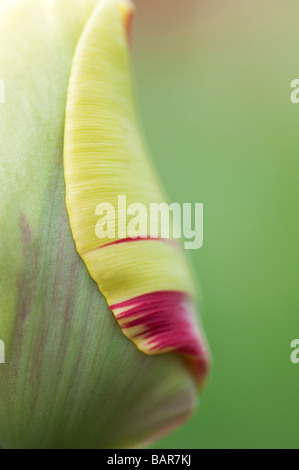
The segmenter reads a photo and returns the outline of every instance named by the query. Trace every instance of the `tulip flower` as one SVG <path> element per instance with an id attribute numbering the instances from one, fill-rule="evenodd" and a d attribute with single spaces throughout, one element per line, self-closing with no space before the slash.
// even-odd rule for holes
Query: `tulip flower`
<path id="1" fill-rule="evenodd" d="M 128 39 L 134 6 L 129 0 L 15 0 L 0 4 L 0 78 L 5 85 L 5 102 L 0 105 L 0 172 L 1 188 L 0 211 L 0 339 L 5 348 L 5 363 L 0 365 L 0 448 L 118 448 L 144 446 L 158 439 L 185 421 L 196 407 L 198 392 L 206 381 L 209 365 L 208 353 L 195 314 L 197 291 L 183 250 L 176 240 L 149 237 L 147 233 L 135 238 L 114 236 L 109 242 L 97 236 L 98 206 L 105 203 L 115 205 L 119 195 L 125 195 L 130 203 L 150 204 L 166 201 L 146 151 L 137 122 L 132 89 Z"/>

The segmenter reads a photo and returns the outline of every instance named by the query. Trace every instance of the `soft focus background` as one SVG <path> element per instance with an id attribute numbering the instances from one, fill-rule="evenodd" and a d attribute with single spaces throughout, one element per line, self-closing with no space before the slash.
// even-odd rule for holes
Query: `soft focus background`
<path id="1" fill-rule="evenodd" d="M 138 11 L 135 28 L 134 63 L 143 125 L 151 151 L 172 201 L 204 203 L 204 247 L 191 254 L 203 291 L 203 320 L 212 351 L 214 364 L 211 379 L 201 399 L 200 407 L 191 421 L 157 445 L 162 448 L 278 448 L 297 448 L 299 444 L 299 365 L 290 363 L 291 340 L 299 337 L 299 310 L 298 291 L 299 269 L 299 199 L 298 194 L 299 106 L 290 102 L 290 82 L 299 76 L 299 3 L 291 0 L 136 0 Z"/>

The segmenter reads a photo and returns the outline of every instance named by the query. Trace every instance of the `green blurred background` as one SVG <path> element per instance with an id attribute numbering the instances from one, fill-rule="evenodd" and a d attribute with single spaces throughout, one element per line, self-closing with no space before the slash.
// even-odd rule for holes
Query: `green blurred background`
<path id="1" fill-rule="evenodd" d="M 290 363 L 291 340 L 299 337 L 298 285 L 299 273 L 298 169 L 299 137 L 299 106 L 290 102 L 290 82 L 299 76 L 299 3 L 294 1 L 237 0 L 136 0 L 138 7 L 135 30 L 134 62 L 141 113 L 146 136 L 155 161 L 172 201 L 204 203 L 204 246 L 191 254 L 203 291 L 202 315 L 213 358 L 212 376 L 201 398 L 200 407 L 191 421 L 157 445 L 162 448 L 296 448 L 299 444 L 299 365 Z"/>

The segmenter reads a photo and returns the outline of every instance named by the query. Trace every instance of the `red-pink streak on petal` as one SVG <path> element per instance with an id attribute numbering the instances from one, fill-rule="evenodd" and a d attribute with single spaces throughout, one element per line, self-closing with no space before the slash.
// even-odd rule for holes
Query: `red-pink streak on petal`
<path id="1" fill-rule="evenodd" d="M 155 241 L 167 243 L 172 245 L 179 249 L 180 245 L 175 241 L 176 240 L 163 238 L 147 236 L 146 237 L 126 238 L 119 239 L 100 246 L 91 250 L 87 251 L 85 254 L 91 251 L 102 249 L 113 245 L 117 245 L 119 244 L 132 242 L 147 241 Z"/>
<path id="2" fill-rule="evenodd" d="M 132 48 L 133 42 L 133 26 L 134 14 L 134 10 L 132 10 L 128 15 L 126 19 L 125 28 L 126 33 L 129 46 Z"/>
<path id="3" fill-rule="evenodd" d="M 193 307 L 193 303 L 188 294 L 176 291 L 162 291 L 150 293 L 110 306 L 112 311 L 116 310 L 115 314 L 117 319 L 122 321 L 121 325 L 123 329 L 134 327 L 141 327 L 141 333 L 132 337 L 133 340 L 139 337 L 146 341 L 149 351 L 156 352 L 171 351 L 176 351 L 186 357 L 194 372 L 199 385 L 204 381 L 207 375 L 209 367 L 209 359 L 207 350 L 198 330 L 191 320 Z M 124 309 L 121 313 L 117 313 L 117 309 Z"/>

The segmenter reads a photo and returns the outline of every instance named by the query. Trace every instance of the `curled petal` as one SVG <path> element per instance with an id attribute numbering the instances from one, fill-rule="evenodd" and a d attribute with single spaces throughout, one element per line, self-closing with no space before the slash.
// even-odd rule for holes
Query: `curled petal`
<path id="1" fill-rule="evenodd" d="M 132 3 L 128 0 L 103 0 L 95 10 L 80 40 L 74 57 L 68 92 L 65 137 L 65 171 L 68 213 L 76 246 L 90 273 L 97 283 L 124 332 L 146 354 L 160 354 L 176 350 L 188 360 L 199 386 L 205 380 L 208 369 L 208 354 L 196 323 L 194 311 L 196 292 L 190 270 L 182 249 L 175 241 L 168 243 L 160 238 L 151 239 L 147 230 L 141 239 L 121 238 L 118 234 L 126 228 L 118 203 L 120 195 L 126 198 L 127 204 L 140 203 L 149 209 L 152 202 L 163 203 L 165 197 L 148 157 L 137 122 L 134 104 L 126 30 L 127 19 L 132 13 Z M 110 240 L 98 238 L 96 234 L 96 207 L 101 203 L 117 208 L 118 230 Z"/>

